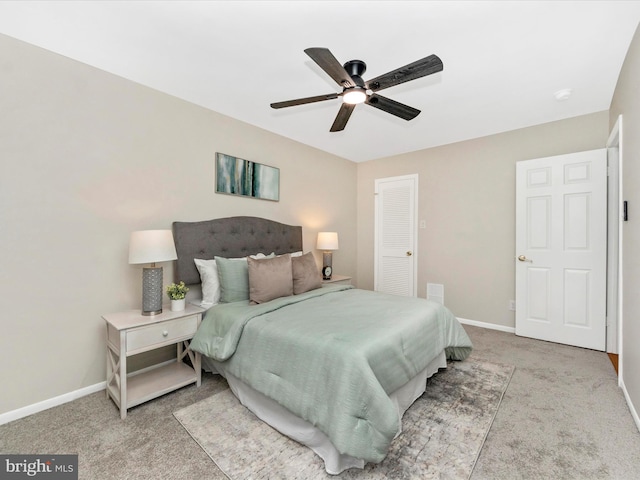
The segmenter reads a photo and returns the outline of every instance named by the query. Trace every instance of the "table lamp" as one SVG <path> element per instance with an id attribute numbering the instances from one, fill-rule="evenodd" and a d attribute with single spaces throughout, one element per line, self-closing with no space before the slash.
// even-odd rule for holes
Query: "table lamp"
<path id="1" fill-rule="evenodd" d="M 338 236 L 337 232 L 319 232 L 317 239 L 317 250 L 323 250 L 323 261 L 322 274 L 324 280 L 330 280 L 332 273 L 332 250 L 338 250 L 339 245 L 338 242 Z"/>
<path id="2" fill-rule="evenodd" d="M 151 267 L 143 267 L 142 315 L 147 316 L 156 315 L 162 313 L 163 277 L 163 267 L 156 267 L 155 263 L 176 260 L 177 255 L 171 230 L 145 230 L 133 232 L 130 237 L 129 252 L 129 264 L 151 264 Z"/>

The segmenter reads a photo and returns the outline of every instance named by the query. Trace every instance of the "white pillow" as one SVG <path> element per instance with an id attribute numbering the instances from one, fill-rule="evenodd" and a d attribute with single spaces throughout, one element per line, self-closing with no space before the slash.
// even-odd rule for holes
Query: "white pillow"
<path id="1" fill-rule="evenodd" d="M 214 259 L 209 260 L 193 259 L 200 274 L 202 289 L 202 299 L 201 306 L 206 307 L 218 304 L 220 300 L 220 284 L 218 276 L 217 267 L 216 263 Z"/>

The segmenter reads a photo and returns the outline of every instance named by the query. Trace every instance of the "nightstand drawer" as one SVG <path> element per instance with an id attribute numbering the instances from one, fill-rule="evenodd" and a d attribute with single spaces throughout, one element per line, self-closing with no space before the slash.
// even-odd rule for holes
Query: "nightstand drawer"
<path id="1" fill-rule="evenodd" d="M 196 315 L 191 316 L 138 328 L 128 331 L 127 336 L 127 353 L 149 347 L 153 347 L 158 344 L 173 343 L 178 339 L 187 336 L 191 336 L 196 333 L 198 316 Z"/>

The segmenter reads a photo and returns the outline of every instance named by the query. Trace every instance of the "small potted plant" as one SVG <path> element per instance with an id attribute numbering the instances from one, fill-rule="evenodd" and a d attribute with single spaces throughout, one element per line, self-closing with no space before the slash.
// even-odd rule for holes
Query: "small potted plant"
<path id="1" fill-rule="evenodd" d="M 182 280 L 178 284 L 174 283 L 168 285 L 166 290 L 168 295 L 171 300 L 171 311 L 183 311 L 185 308 L 185 300 L 186 294 L 189 289 Z"/>

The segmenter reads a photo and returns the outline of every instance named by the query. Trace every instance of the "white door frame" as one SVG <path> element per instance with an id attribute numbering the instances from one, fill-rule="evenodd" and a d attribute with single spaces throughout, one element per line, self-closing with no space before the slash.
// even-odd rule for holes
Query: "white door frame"
<path id="1" fill-rule="evenodd" d="M 622 355 L 622 323 L 623 319 L 622 310 L 622 224 L 621 220 L 622 204 L 622 168 L 623 162 L 622 121 L 622 115 L 619 115 L 607 141 L 608 173 L 608 224 L 607 283 L 607 352 Z M 622 378 L 621 361 L 619 361 L 619 378 Z"/>

